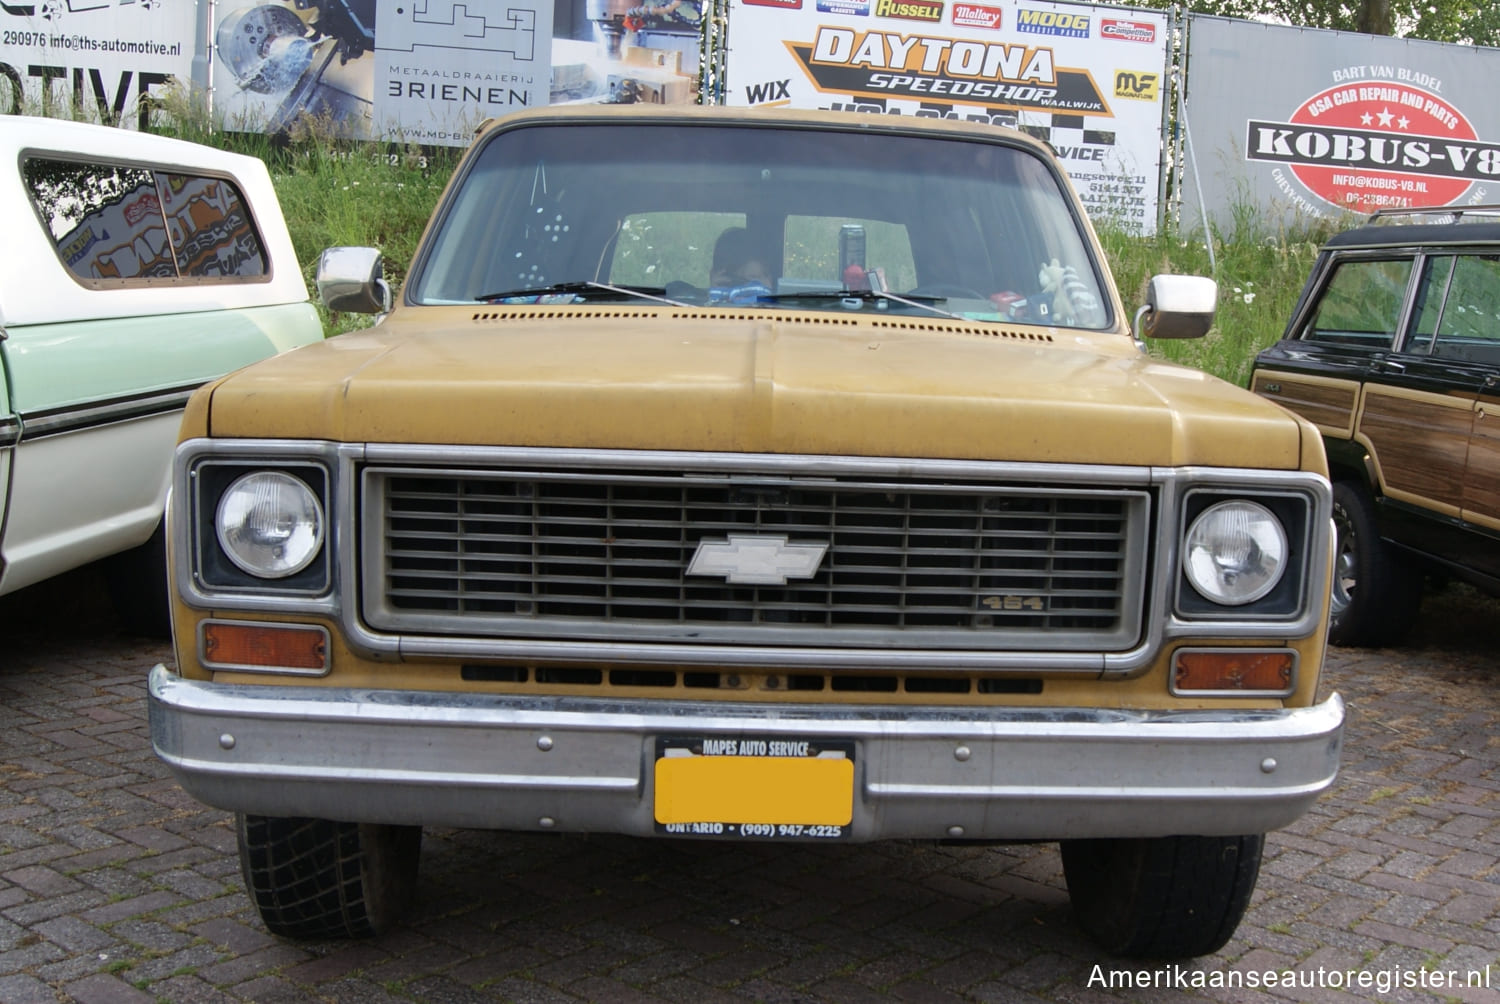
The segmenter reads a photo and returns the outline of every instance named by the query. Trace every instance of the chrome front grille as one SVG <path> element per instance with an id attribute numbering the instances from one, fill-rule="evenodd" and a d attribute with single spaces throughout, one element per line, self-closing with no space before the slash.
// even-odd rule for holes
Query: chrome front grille
<path id="1" fill-rule="evenodd" d="M 913 646 L 966 649 L 1122 650 L 1139 640 L 1150 506 L 1148 493 L 1137 487 L 705 471 L 545 469 L 494 471 L 369 467 L 362 476 L 363 611 L 374 629 L 417 633 L 800 646 Z M 689 576 L 686 571 L 703 542 L 725 545 L 737 538 L 774 551 L 778 541 L 828 546 L 812 577 L 765 585 L 737 584 L 728 573 Z"/>

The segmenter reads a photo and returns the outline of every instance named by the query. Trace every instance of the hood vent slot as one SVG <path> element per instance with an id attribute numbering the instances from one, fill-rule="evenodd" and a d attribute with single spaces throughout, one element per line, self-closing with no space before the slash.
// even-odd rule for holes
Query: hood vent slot
<path id="1" fill-rule="evenodd" d="M 780 326 L 857 327 L 864 326 L 891 331 L 964 335 L 1038 343 L 1051 343 L 1055 340 L 1049 331 L 1007 328 L 987 323 L 964 324 L 939 320 L 876 318 L 831 313 L 791 312 L 771 314 L 764 310 L 742 311 L 616 307 L 587 307 L 539 308 L 528 305 L 511 309 L 478 311 L 472 317 L 475 324 L 491 324 L 515 321 L 584 321 L 608 319 L 770 323 Z"/>

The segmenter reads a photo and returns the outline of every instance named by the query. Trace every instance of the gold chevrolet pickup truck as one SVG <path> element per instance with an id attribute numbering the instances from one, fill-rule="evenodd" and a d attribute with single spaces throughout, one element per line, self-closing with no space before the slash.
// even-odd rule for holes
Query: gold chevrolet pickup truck
<path id="1" fill-rule="evenodd" d="M 176 454 L 170 516 L 176 661 L 149 678 L 153 745 L 191 795 L 236 814 L 243 875 L 267 928 L 288 937 L 362 936 L 392 926 L 416 888 L 422 825 L 746 841 L 1057 841 L 1078 924 L 1112 953 L 1174 958 L 1216 951 L 1233 934 L 1254 889 L 1265 832 L 1294 822 L 1335 779 L 1344 716 L 1338 695 L 1318 695 L 1329 591 L 1331 503 L 1321 436 L 1306 420 L 1202 373 L 1149 358 L 1139 338 L 1201 336 L 1213 321 L 1212 280 L 1158 275 L 1128 315 L 1072 187 L 1047 147 L 1011 130 L 908 116 L 630 106 L 544 107 L 486 124 L 459 165 L 396 297 L 375 249 L 331 248 L 319 262 L 318 291 L 330 308 L 380 314 L 375 326 L 264 361 L 207 386 L 190 401 Z"/>

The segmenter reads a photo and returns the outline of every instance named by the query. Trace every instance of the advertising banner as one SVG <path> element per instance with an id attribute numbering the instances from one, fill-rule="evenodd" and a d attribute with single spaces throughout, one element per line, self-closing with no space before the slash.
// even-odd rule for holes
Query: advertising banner
<path id="1" fill-rule="evenodd" d="M 83 118 L 134 126 L 143 108 L 142 99 L 160 91 L 175 79 L 184 83 L 192 79 L 197 17 L 196 4 L 153 0 L 35 0 L 0 3 L 0 112 L 70 114 L 74 109 Z"/>
<path id="2" fill-rule="evenodd" d="M 565 102 L 666 103 L 695 101 L 703 5 L 701 0 L 586 0 L 518 0 L 481 4 L 435 0 L 277 0 L 242 6 L 219 4 L 212 80 L 215 106 L 230 128 L 280 133 L 302 125 L 354 138 L 429 145 L 465 146 L 479 122 L 528 107 Z"/>
<path id="3" fill-rule="evenodd" d="M 1169 89 L 1164 74 L 1169 23 L 1164 12 L 1117 7 L 1008 0 L 973 4 L 964 0 L 729 0 L 725 103 L 732 105 L 779 103 L 796 106 L 976 120 L 1019 128 L 1050 143 L 1064 163 L 1091 215 L 1145 234 L 1155 229 L 1159 204 L 1163 110 Z"/>
<path id="4" fill-rule="evenodd" d="M 1493 98 L 1493 83 L 1500 68 L 1500 50 L 1194 16 L 1189 17 L 1189 47 L 1185 107 L 1189 138 L 1182 218 L 1185 226 L 1204 219 L 1226 226 L 1248 214 L 1270 226 L 1367 214 L 1379 209 L 1475 204 L 1500 200 L 1500 106 Z"/>

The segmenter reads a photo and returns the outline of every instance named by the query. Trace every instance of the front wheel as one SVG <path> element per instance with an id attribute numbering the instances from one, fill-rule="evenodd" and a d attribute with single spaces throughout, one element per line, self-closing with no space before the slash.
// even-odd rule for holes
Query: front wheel
<path id="1" fill-rule="evenodd" d="M 1333 518 L 1335 533 L 1335 562 L 1329 612 L 1329 642 L 1341 646 L 1375 647 L 1399 642 L 1413 625 L 1420 605 L 1423 584 L 1422 575 L 1380 538 L 1371 497 L 1359 486 L 1342 480 L 1333 484 Z"/>
<path id="2" fill-rule="evenodd" d="M 1195 957 L 1216 952 L 1232 937 L 1249 903 L 1258 875 L 1263 845 L 1263 835 L 1222 837 L 1188 836 L 1070 840 L 1061 843 L 1064 872 L 1075 917 L 1082 928 L 1106 951 L 1121 957 L 1170 959 Z"/>
<path id="3" fill-rule="evenodd" d="M 241 869 L 247 890 L 269 932 L 280 936 L 305 939 L 366 937 L 382 933 L 394 925 L 414 895 L 421 845 L 421 827 L 350 823 L 317 819 L 272 817 L 238 814 L 236 820 Z"/>

